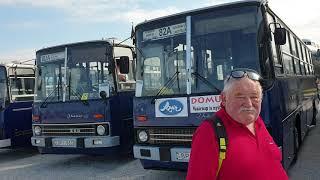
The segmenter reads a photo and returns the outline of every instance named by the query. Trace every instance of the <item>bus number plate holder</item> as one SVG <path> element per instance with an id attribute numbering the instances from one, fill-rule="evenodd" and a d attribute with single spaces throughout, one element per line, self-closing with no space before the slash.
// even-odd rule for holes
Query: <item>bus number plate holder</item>
<path id="1" fill-rule="evenodd" d="M 176 152 L 176 156 L 177 160 L 189 160 L 190 156 L 190 153 L 188 152 Z"/>
<path id="2" fill-rule="evenodd" d="M 58 138 L 56 139 L 52 139 L 52 146 L 55 147 L 69 147 L 76 148 L 77 144 L 76 139 L 70 139 Z"/>

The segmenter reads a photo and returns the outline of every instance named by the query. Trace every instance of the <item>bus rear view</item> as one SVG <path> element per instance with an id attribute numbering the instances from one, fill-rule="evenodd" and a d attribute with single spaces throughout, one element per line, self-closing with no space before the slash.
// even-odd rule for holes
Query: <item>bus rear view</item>
<path id="1" fill-rule="evenodd" d="M 31 119 L 32 105 L 34 97 L 34 81 L 35 76 L 34 65 L 20 62 L 18 63 L 11 63 L 0 65 L 0 148 L 8 147 L 31 146 L 30 139 L 32 135 L 31 123 Z"/>
<path id="2" fill-rule="evenodd" d="M 40 152 L 45 153 L 86 153 L 103 154 L 111 151 L 120 150 L 124 152 L 129 152 L 131 148 L 132 108 L 132 100 L 135 82 L 133 78 L 132 59 L 132 47 L 125 45 L 114 44 L 113 42 L 103 40 L 99 41 L 92 41 L 69 44 L 47 48 L 37 51 L 36 97 L 33 109 L 33 131 L 32 144 L 38 147 Z"/>

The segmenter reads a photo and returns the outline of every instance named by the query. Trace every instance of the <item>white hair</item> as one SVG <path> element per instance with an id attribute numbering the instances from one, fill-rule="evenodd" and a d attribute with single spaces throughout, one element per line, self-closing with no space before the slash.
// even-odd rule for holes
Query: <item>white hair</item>
<path id="1" fill-rule="evenodd" d="M 234 84 L 234 82 L 239 81 L 237 80 L 243 79 L 241 78 L 234 78 L 231 76 L 230 78 L 230 74 L 229 77 L 228 75 L 224 81 L 224 87 L 222 91 L 222 93 L 227 93 L 231 88 Z M 258 85 L 258 88 L 260 89 L 261 95 L 261 99 L 263 96 L 263 92 L 262 92 L 263 90 L 261 84 L 259 82 L 249 79 L 254 82 Z M 250 79 L 247 77 L 243 77 L 243 78 L 247 78 Z"/>

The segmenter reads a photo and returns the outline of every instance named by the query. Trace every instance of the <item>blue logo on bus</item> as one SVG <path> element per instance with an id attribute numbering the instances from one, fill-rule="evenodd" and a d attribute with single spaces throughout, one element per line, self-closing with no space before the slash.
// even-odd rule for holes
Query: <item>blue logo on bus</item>
<path id="1" fill-rule="evenodd" d="M 183 104 L 180 102 L 176 100 L 172 99 L 170 100 L 166 100 L 161 103 L 160 102 L 159 109 L 163 114 L 168 115 L 176 115 L 180 113 L 183 109 Z"/>

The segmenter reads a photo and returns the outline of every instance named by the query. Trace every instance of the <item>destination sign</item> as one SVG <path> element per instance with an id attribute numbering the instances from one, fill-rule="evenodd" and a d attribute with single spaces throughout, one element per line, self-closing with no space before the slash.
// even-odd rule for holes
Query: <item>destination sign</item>
<path id="1" fill-rule="evenodd" d="M 143 32 L 143 39 L 144 41 L 148 40 L 152 40 L 163 39 L 169 37 L 178 35 L 186 32 L 186 24 L 184 23 L 179 23 L 181 24 L 177 24 L 169 26 L 159 28 Z"/>
<path id="2" fill-rule="evenodd" d="M 43 63 L 55 61 L 59 60 L 63 60 L 65 57 L 65 52 L 57 52 L 59 53 L 55 53 L 43 55 L 40 57 L 40 62 Z"/>

